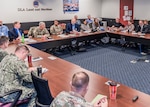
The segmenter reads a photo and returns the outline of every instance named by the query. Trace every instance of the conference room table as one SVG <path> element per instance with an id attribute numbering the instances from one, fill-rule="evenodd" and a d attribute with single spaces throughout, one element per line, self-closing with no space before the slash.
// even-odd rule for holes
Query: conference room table
<path id="1" fill-rule="evenodd" d="M 99 39 L 106 36 L 106 32 L 104 31 L 98 31 L 100 32 L 96 32 L 90 33 L 84 32 L 77 34 L 71 34 L 63 35 L 65 34 L 57 35 L 51 35 L 51 38 L 50 39 L 46 38 L 45 39 L 39 38 L 34 38 L 35 41 L 33 42 L 27 42 L 27 44 L 38 49 L 43 50 L 41 49 L 46 49 L 58 47 L 64 45 L 72 45 L 72 41 L 74 41 L 74 40 L 78 42 L 80 42 L 90 40 Z"/>
<path id="2" fill-rule="evenodd" d="M 85 72 L 89 75 L 90 79 L 88 90 L 87 95 L 86 93 L 85 99 L 90 102 L 94 99 L 97 94 L 99 94 L 106 95 L 108 98 L 109 107 L 148 107 L 150 104 L 150 100 L 149 102 L 150 96 L 150 95 L 148 95 L 135 89 L 129 87 L 124 85 L 125 84 L 117 83 L 120 84 L 120 85 L 117 90 L 117 99 L 115 100 L 111 100 L 109 97 L 109 86 L 104 83 L 108 81 L 110 79 L 97 74 L 91 71 L 85 69 L 81 67 L 80 66 L 67 61 L 52 55 L 44 52 L 29 45 L 27 45 L 29 48 L 33 57 L 41 57 L 44 59 L 37 61 L 33 62 L 33 66 L 37 66 L 42 65 L 42 67 L 46 68 L 49 70 L 43 74 L 43 78 L 45 78 L 48 80 L 51 93 L 52 93 L 53 97 L 55 97 L 62 91 L 69 91 L 70 89 L 70 82 L 73 74 L 80 71 L 84 71 Z M 15 49 L 19 44 L 11 44 L 6 51 L 10 52 L 8 53 L 13 53 Z M 51 40 L 43 40 L 37 39 L 37 41 L 31 44 L 42 43 L 48 42 L 50 46 L 51 41 L 55 41 L 55 39 Z M 139 98 L 136 102 L 132 102 L 132 98 L 135 96 L 138 96 Z M 59 40 L 63 40 L 67 38 L 60 38 L 56 36 L 55 37 L 57 38 L 56 41 Z M 84 36 L 91 36 L 95 34 L 87 35 L 89 34 L 87 34 L 83 35 Z M 99 34 L 103 33 L 103 34 L 107 32 L 99 32 Z M 81 35 L 75 35 L 79 37 Z M 73 38 L 72 36 L 71 39 Z"/>
<path id="3" fill-rule="evenodd" d="M 138 43 L 145 45 L 150 45 L 150 34 L 143 34 L 137 33 L 133 33 L 129 32 L 131 33 L 123 32 L 108 32 L 107 32 L 109 36 L 110 34 L 110 37 L 114 37 L 118 38 L 119 37 L 120 39 L 121 36 L 124 37 L 126 41 Z"/>
<path id="4" fill-rule="evenodd" d="M 85 33 L 73 34 L 63 35 L 65 34 L 61 35 L 51 35 L 51 38 L 49 39 L 34 38 L 35 41 L 33 42 L 27 42 L 27 44 L 31 46 L 41 50 L 46 49 L 54 48 L 64 45 L 72 45 L 72 41 L 74 41 L 74 39 L 77 43 L 90 40 L 98 39 L 98 40 L 102 39 L 102 38 L 107 36 L 107 37 L 109 36 L 111 38 L 117 38 L 124 37 L 126 41 L 138 43 L 146 45 L 150 45 L 150 34 L 140 35 L 139 35 L 136 33 L 119 32 L 105 31 L 98 31 L 100 32 Z"/>

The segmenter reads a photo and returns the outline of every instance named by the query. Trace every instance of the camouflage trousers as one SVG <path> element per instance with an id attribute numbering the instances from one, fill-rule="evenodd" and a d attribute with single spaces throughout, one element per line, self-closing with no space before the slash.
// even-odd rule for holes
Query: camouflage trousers
<path id="1" fill-rule="evenodd" d="M 36 92 L 35 92 L 34 88 L 29 88 L 25 87 L 21 86 L 23 87 L 19 87 L 16 89 L 21 89 L 22 91 L 21 98 L 20 96 L 19 100 L 23 100 L 26 99 L 31 98 L 31 99 L 27 107 L 34 107 L 35 103 Z M 17 93 L 13 93 L 13 94 L 8 95 L 2 98 L 0 98 L 0 102 L 4 103 L 11 102 L 13 101 L 16 96 Z"/>

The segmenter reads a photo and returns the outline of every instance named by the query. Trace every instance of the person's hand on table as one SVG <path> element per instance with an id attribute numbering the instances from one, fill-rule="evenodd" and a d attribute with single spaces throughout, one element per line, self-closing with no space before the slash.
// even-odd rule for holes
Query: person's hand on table
<path id="1" fill-rule="evenodd" d="M 139 32 L 138 31 L 138 35 L 141 35 L 143 33 Z"/>
<path id="2" fill-rule="evenodd" d="M 99 100 L 94 104 L 94 107 L 108 107 L 108 103 L 107 98 L 103 98 Z"/>
<path id="3" fill-rule="evenodd" d="M 71 31 L 70 30 L 70 34 L 73 34 L 75 32 Z"/>
<path id="4" fill-rule="evenodd" d="M 73 33 L 77 35 L 78 35 L 80 34 L 81 33 L 75 30 L 73 30 Z"/>
<path id="5" fill-rule="evenodd" d="M 13 43 L 17 44 L 21 42 L 21 37 L 19 37 L 15 39 L 14 38 Z"/>
<path id="6" fill-rule="evenodd" d="M 29 39 L 32 39 L 32 36 L 28 36 Z"/>
<path id="7" fill-rule="evenodd" d="M 30 72 L 38 70 L 37 69 L 37 67 L 29 67 L 28 70 Z"/>
<path id="8" fill-rule="evenodd" d="M 20 36 L 17 38 L 15 39 L 18 40 L 18 41 L 22 39 L 21 38 Z"/>

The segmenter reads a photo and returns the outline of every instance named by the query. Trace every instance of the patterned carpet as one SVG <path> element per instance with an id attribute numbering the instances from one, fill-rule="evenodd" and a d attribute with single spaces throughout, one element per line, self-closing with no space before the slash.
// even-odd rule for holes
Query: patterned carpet
<path id="1" fill-rule="evenodd" d="M 66 59 L 64 60 L 66 60 L 81 66 L 82 67 L 89 70 L 108 78 L 126 85 L 130 87 L 134 88 L 145 93 L 150 94 L 150 63 L 142 62 L 138 62 L 134 64 L 132 63 L 130 63 L 130 61 L 139 57 L 139 55 L 138 50 L 128 49 L 125 51 L 121 51 L 121 48 L 116 46 L 98 46 L 88 49 L 87 48 L 87 52 L 79 53 L 73 56 L 69 55 L 63 55 L 59 57 Z"/>

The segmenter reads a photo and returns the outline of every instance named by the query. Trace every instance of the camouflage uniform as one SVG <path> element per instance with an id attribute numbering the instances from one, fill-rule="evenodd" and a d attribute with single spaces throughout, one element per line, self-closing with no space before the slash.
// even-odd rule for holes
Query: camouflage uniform
<path id="1" fill-rule="evenodd" d="M 77 94 L 73 92 L 66 92 L 64 91 L 59 94 L 57 96 L 53 101 L 50 106 L 51 107 L 93 107 L 90 103 L 86 102 L 84 98 Z"/>
<path id="2" fill-rule="evenodd" d="M 9 54 L 11 55 L 7 55 L 2 61 L 0 65 L 0 74 L 1 72 L 0 79 L 0 93 L 4 93 L 14 89 L 22 89 L 22 94 L 20 98 L 20 100 L 24 99 L 29 98 L 29 97 L 34 98 L 36 94 L 35 93 L 33 86 L 31 77 L 31 73 L 29 71 L 28 73 L 28 68 L 25 63 L 24 61 L 20 60 L 19 60 L 17 56 L 13 54 Z M 12 100 L 14 96 L 15 95 L 9 96 L 9 97 L 4 99 L 0 99 L 3 103 L 3 101 L 7 102 Z M 31 105 L 30 107 L 32 107 Z"/>
<path id="3" fill-rule="evenodd" d="M 35 25 L 34 27 L 30 27 L 29 31 L 28 32 L 28 36 L 32 36 L 33 38 L 35 31 L 35 30 L 37 27 Z"/>
<path id="4" fill-rule="evenodd" d="M 57 25 L 52 25 L 50 28 L 50 30 L 51 34 L 55 35 L 63 33 L 63 30 L 60 25 L 56 26 Z"/>
<path id="5" fill-rule="evenodd" d="M 3 58 L 7 55 L 8 55 L 8 53 L 2 49 L 0 47 L 0 62 L 1 62 Z"/>
<path id="6" fill-rule="evenodd" d="M 35 39 L 37 37 L 42 37 L 43 35 L 50 36 L 50 35 L 47 29 L 45 28 L 41 30 L 38 26 L 36 29 L 35 27 L 34 35 Z"/>

